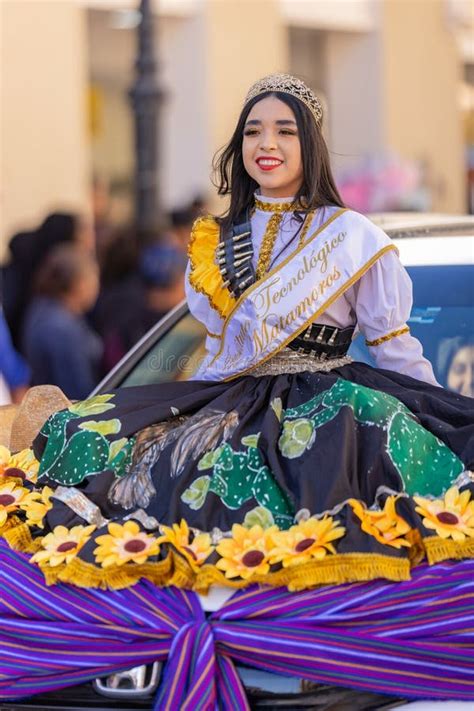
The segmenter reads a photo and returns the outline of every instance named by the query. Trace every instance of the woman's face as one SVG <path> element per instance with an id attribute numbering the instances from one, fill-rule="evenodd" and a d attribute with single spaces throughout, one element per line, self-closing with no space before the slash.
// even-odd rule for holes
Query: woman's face
<path id="1" fill-rule="evenodd" d="M 460 348 L 454 356 L 450 366 L 447 378 L 447 388 L 463 395 L 473 397 L 474 395 L 474 346 L 465 346 Z"/>
<path id="2" fill-rule="evenodd" d="M 291 108 L 274 96 L 268 96 L 255 104 L 249 113 L 244 128 L 242 148 L 244 166 L 248 174 L 259 184 L 262 195 L 275 198 L 292 197 L 298 192 L 303 180 L 303 171 L 300 141 L 295 117 Z"/>

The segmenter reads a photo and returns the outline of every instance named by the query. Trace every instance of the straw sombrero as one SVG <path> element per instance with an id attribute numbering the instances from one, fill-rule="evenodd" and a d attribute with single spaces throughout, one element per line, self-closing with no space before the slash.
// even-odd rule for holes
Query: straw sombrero
<path id="1" fill-rule="evenodd" d="M 69 407 L 71 403 L 61 390 L 57 387 L 52 385 L 43 385 L 29 388 L 20 405 L 7 405 L 0 407 L 0 444 L 8 448 L 12 453 L 30 447 L 34 439 L 49 416 L 55 412 Z"/>

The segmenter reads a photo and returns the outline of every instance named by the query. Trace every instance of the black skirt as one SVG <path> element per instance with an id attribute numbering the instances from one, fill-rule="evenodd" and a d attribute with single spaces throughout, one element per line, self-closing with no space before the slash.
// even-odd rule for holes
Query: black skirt
<path id="1" fill-rule="evenodd" d="M 385 577 L 394 581 L 410 578 L 410 568 L 425 559 L 432 563 L 445 559 L 471 557 L 474 553 L 474 456 L 474 400 L 393 372 L 354 363 L 326 372 L 241 377 L 228 383 L 193 381 L 123 389 L 89 399 L 51 416 L 33 445 L 41 467 L 34 490 L 41 493 L 46 515 L 32 524 L 26 505 L 3 532 L 12 545 L 31 552 L 50 582 L 62 580 L 85 586 L 124 587 L 144 577 L 160 585 L 175 584 L 204 591 L 211 583 L 240 587 L 256 582 L 299 589 L 315 585 Z"/>

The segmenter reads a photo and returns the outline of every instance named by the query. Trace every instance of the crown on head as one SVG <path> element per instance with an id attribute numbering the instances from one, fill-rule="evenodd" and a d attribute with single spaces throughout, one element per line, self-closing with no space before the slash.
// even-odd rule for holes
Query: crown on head
<path id="1" fill-rule="evenodd" d="M 245 104 L 260 94 L 268 92 L 281 92 L 289 94 L 295 97 L 307 106 L 313 115 L 317 124 L 320 124 L 322 117 L 322 109 L 321 102 L 311 89 L 299 78 L 286 74 L 273 74 L 262 78 L 253 85 L 248 92 L 245 100 Z"/>

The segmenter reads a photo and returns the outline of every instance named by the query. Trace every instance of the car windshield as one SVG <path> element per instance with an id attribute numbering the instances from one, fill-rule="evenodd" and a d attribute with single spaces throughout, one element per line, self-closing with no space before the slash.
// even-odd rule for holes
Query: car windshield
<path id="1" fill-rule="evenodd" d="M 472 375 L 474 369 L 474 265 L 437 265 L 408 267 L 407 271 L 412 277 L 414 304 L 409 321 L 411 333 L 421 341 L 425 356 L 431 361 L 438 382 L 449 389 L 474 396 L 474 386 Z M 146 349 L 141 358 L 121 381 L 120 386 L 130 386 L 189 379 L 196 370 L 204 352 L 205 329 L 188 312 Z M 364 339 L 360 334 L 351 345 L 350 354 L 354 359 L 376 365 L 364 343 Z"/>

